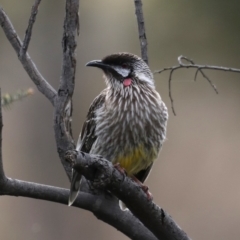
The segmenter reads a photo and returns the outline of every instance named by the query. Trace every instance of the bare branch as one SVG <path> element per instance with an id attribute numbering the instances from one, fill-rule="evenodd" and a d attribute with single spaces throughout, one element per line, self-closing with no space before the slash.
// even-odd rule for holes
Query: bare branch
<path id="1" fill-rule="evenodd" d="M 140 0 L 134 0 L 135 6 L 135 13 L 137 18 L 138 28 L 140 44 L 141 52 L 141 56 L 144 61 L 148 64 L 148 60 L 147 45 L 148 45 L 147 40 L 145 28 L 143 13 L 142 8 L 142 1 Z"/>
<path id="2" fill-rule="evenodd" d="M 62 70 L 59 89 L 58 90 L 57 98 L 55 102 L 54 122 L 55 138 L 57 145 L 58 153 L 64 168 L 70 180 L 71 177 L 71 167 L 67 163 L 64 158 L 66 151 L 75 149 L 74 142 L 72 136 L 71 124 L 72 110 L 72 96 L 74 91 L 75 79 L 76 64 L 75 51 L 77 44 L 75 37 L 79 30 L 79 21 L 78 14 L 79 4 L 79 0 L 66 0 L 65 12 L 66 12 L 64 23 L 64 30 L 62 42 L 63 55 Z"/>
<path id="3" fill-rule="evenodd" d="M 197 72 L 196 71 L 195 78 L 194 77 L 195 82 L 197 78 L 197 73 L 199 71 L 200 71 L 202 75 L 209 83 L 217 94 L 218 94 L 217 88 L 216 87 L 212 82 L 202 70 L 203 69 L 205 68 L 198 67 L 201 65 L 195 65 L 195 63 L 193 62 L 194 61 L 186 57 L 181 55 L 181 56 L 178 57 L 178 61 L 181 66 L 198 66 Z M 182 61 L 182 59 L 185 60 L 191 64 L 184 64 Z"/>
<path id="4" fill-rule="evenodd" d="M 36 18 L 38 11 L 38 7 L 41 1 L 42 0 L 35 0 L 35 2 L 33 6 L 32 7 L 31 14 L 28 25 L 23 42 L 22 46 L 20 50 L 19 57 L 22 58 L 26 53 L 28 49 L 29 44 L 31 39 L 32 31 L 33 26 L 36 19 Z"/>
<path id="5" fill-rule="evenodd" d="M 157 240 L 150 231 L 142 225 L 142 223 L 137 219 L 129 212 L 124 212 L 117 208 L 115 202 L 110 199 L 106 199 L 101 196 L 97 196 L 86 193 L 81 192 L 79 198 L 75 201 L 74 206 L 80 208 L 92 211 L 97 217 L 112 226 L 116 228 L 127 235 L 129 238 L 134 239 L 142 240 L 146 239 L 153 240 Z M 62 204 L 67 205 L 68 201 L 69 190 L 61 188 L 40 184 L 23 181 L 15 179 L 8 178 L 3 181 L 0 181 L 0 195 L 5 195 L 27 197 L 49 201 Z"/>
<path id="6" fill-rule="evenodd" d="M 170 71 L 169 78 L 169 95 L 171 102 L 171 107 L 174 114 L 175 115 L 176 115 L 175 108 L 174 110 L 173 100 L 171 92 L 171 86 L 172 76 L 173 72 L 179 69 L 186 68 L 192 68 L 196 69 L 195 75 L 194 77 L 194 81 L 196 81 L 198 73 L 199 72 L 201 73 L 203 77 L 207 80 L 216 93 L 217 95 L 218 93 L 218 91 L 216 87 L 206 74 L 202 71 L 205 70 L 216 70 L 220 71 L 231 72 L 240 73 L 240 69 L 235 68 L 231 68 L 218 66 L 207 65 L 203 65 L 195 64 L 194 61 L 188 58 L 183 56 L 179 56 L 178 59 L 178 61 L 179 65 L 170 67 L 164 68 L 163 69 L 154 71 L 154 74 L 158 73 L 159 74 L 165 71 Z M 183 60 L 187 61 L 187 64 L 182 61 Z"/>
<path id="7" fill-rule="evenodd" d="M 169 79 L 168 84 L 169 82 L 169 96 L 171 103 L 171 108 L 174 115 L 176 116 L 176 114 L 173 103 L 173 99 L 171 91 L 172 87 L 171 89 L 172 75 L 174 70 L 172 69 L 170 72 Z"/>
<path id="8" fill-rule="evenodd" d="M 5 176 L 3 167 L 2 154 L 2 131 L 3 125 L 2 112 L 2 108 L 0 103 L 0 182 L 5 180 Z M 1 98 L 1 87 L 0 89 L 0 100 Z"/>
<path id="9" fill-rule="evenodd" d="M 113 167 L 112 163 L 104 159 L 100 156 L 97 156 L 75 151 L 69 151 L 66 155 L 66 159 L 72 163 L 74 169 L 87 178 L 88 180 L 93 181 L 94 186 L 98 188 L 106 188 L 124 202 L 131 211 L 149 230 L 153 232 L 155 236 L 159 239 L 176 240 L 190 240 L 186 234 L 173 220 L 166 212 L 151 201 L 148 200 L 145 193 L 139 189 L 139 185 L 121 173 L 115 168 Z"/>
<path id="10" fill-rule="evenodd" d="M 19 59 L 23 66 L 26 71 L 31 79 L 37 87 L 40 92 L 48 98 L 53 105 L 54 105 L 55 95 L 56 97 L 56 92 L 55 90 L 47 81 L 41 74 L 34 63 L 31 59 L 28 53 L 20 58 Z M 6 14 L 0 6 L 0 24 L 7 38 L 16 52 L 18 56 L 19 56 L 21 48 L 22 48 L 22 43 L 13 26 L 10 20 Z"/>

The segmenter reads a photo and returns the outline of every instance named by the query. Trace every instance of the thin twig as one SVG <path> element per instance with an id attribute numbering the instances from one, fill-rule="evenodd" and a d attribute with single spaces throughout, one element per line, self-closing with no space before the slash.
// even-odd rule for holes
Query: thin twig
<path id="1" fill-rule="evenodd" d="M 169 82 L 168 80 L 169 88 L 169 96 L 171 103 L 171 108 L 174 115 L 176 116 L 176 113 L 174 107 L 174 101 L 172 95 L 172 93 L 171 88 L 172 90 L 171 85 L 172 79 L 172 75 L 174 71 L 175 70 L 171 70 L 169 76 Z"/>
<path id="2" fill-rule="evenodd" d="M 5 176 L 3 167 L 2 154 L 2 131 L 3 125 L 2 112 L 2 108 L 0 103 L 0 182 L 5 180 Z M 0 89 L 0 100 L 1 98 L 1 87 Z"/>
<path id="3" fill-rule="evenodd" d="M 203 69 L 198 70 L 200 71 L 202 75 L 209 83 L 214 90 L 217 95 L 219 93 L 217 89 L 217 88 L 209 78 L 202 70 Z"/>
<path id="4" fill-rule="evenodd" d="M 148 64 L 148 57 L 147 44 L 148 46 L 147 40 L 145 28 L 143 12 L 142 7 L 142 1 L 140 0 L 134 0 L 135 6 L 135 13 L 137 18 L 138 28 L 140 44 L 141 52 L 142 59 Z"/>
<path id="5" fill-rule="evenodd" d="M 30 57 L 28 53 L 26 53 L 23 57 L 19 59 L 22 64 L 22 65 L 28 74 L 31 79 L 37 87 L 40 92 L 48 98 L 53 105 L 54 105 L 55 95 L 56 97 L 56 91 L 47 81 L 41 74 L 37 68 L 35 64 Z M 0 24 L 7 38 L 16 52 L 19 57 L 20 48 L 21 49 L 22 47 L 22 43 L 13 26 L 10 20 L 6 14 L 0 6 Z"/>
<path id="6" fill-rule="evenodd" d="M 218 91 L 216 87 L 208 77 L 202 70 L 204 68 L 199 67 L 201 68 L 198 68 L 194 78 L 195 82 L 197 78 L 197 72 L 200 71 L 202 75 L 209 83 L 212 87 L 216 93 L 217 95 L 218 93 Z M 190 67 L 191 65 L 195 65 L 194 61 L 184 56 L 179 56 L 178 59 L 179 64 L 182 66 L 189 66 L 189 64 L 185 64 L 182 62 L 182 58 L 183 59 L 190 63 Z"/>
<path id="7" fill-rule="evenodd" d="M 28 49 L 29 44 L 31 39 L 32 31 L 33 26 L 36 19 L 36 18 L 38 11 L 38 7 L 41 1 L 42 0 L 35 0 L 35 2 L 33 6 L 32 5 L 31 14 L 29 20 L 28 26 L 26 31 L 22 46 L 20 50 L 19 57 L 22 58 L 26 53 Z"/>
<path id="8" fill-rule="evenodd" d="M 194 77 L 194 81 L 198 80 L 197 79 L 198 73 L 199 71 L 202 75 L 209 83 L 214 90 L 217 95 L 218 93 L 218 91 L 216 87 L 206 74 L 202 71 L 205 70 L 213 70 L 229 72 L 240 73 L 240 69 L 235 68 L 231 68 L 219 66 L 207 65 L 203 65 L 195 64 L 194 61 L 184 56 L 180 56 L 179 55 L 178 60 L 179 65 L 170 67 L 168 67 L 158 70 L 154 71 L 154 74 L 158 73 L 159 74 L 165 71 L 170 71 L 169 77 L 168 82 L 169 80 L 169 96 L 171 103 L 171 107 L 174 115 L 176 115 L 173 103 L 173 100 L 171 90 L 171 86 L 172 76 L 173 72 L 179 69 L 187 68 L 192 68 L 196 69 L 196 71 Z M 183 60 L 184 60 L 188 62 L 187 64 L 182 61 Z"/>

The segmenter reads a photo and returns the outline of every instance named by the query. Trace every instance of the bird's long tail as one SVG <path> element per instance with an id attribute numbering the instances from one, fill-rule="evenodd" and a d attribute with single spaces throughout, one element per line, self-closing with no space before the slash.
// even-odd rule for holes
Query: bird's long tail
<path id="1" fill-rule="evenodd" d="M 78 172 L 73 169 L 72 170 L 72 178 L 71 182 L 70 191 L 69 197 L 68 206 L 71 206 L 74 202 L 76 199 L 80 188 L 81 178 L 82 177 Z"/>
<path id="2" fill-rule="evenodd" d="M 128 210 L 128 209 L 125 204 L 126 203 L 123 203 L 120 199 L 119 201 L 119 205 L 121 210 L 124 211 Z"/>

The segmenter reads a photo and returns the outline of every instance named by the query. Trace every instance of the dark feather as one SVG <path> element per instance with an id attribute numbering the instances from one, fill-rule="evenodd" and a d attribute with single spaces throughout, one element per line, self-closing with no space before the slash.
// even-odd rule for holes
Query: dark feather
<path id="1" fill-rule="evenodd" d="M 106 95 L 106 90 L 105 90 L 101 92 L 101 94 L 96 97 L 92 103 L 89 109 L 86 120 L 83 125 L 81 133 L 78 140 L 77 149 L 78 151 L 82 151 L 88 153 L 89 153 L 92 147 L 92 146 L 96 139 L 95 130 L 96 126 L 95 117 L 95 113 L 97 109 L 98 109 L 104 104 Z M 73 168 L 72 174 L 70 190 L 69 201 L 68 205 L 71 206 L 77 197 L 80 187 L 81 177 Z"/>
<path id="2" fill-rule="evenodd" d="M 147 168 L 142 170 L 136 174 L 134 176 L 143 183 L 144 183 L 144 182 L 147 178 L 150 172 L 153 165 L 153 163 Z"/>
<path id="3" fill-rule="evenodd" d="M 96 127 L 95 116 L 96 118 L 95 113 L 97 109 L 98 109 L 104 104 L 106 95 L 106 90 L 103 90 L 94 100 L 91 105 L 88 112 L 86 120 L 83 125 L 81 135 L 80 135 L 78 143 L 79 145 L 77 148 L 78 151 L 82 151 L 88 153 L 89 153 L 92 147 L 92 146 L 96 139 L 95 130 Z"/>

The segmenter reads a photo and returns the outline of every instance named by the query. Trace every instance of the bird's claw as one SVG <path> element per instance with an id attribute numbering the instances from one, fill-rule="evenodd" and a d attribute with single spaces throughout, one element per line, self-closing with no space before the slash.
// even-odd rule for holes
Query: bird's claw
<path id="1" fill-rule="evenodd" d="M 149 201 L 153 200 L 153 197 L 150 191 L 149 190 L 148 186 L 142 184 L 141 187 L 143 191 L 144 191 L 147 196 L 147 198 Z"/>
<path id="2" fill-rule="evenodd" d="M 117 163 L 113 165 L 115 169 L 116 169 L 121 173 L 124 175 L 128 175 L 127 174 L 126 170 L 122 167 L 121 167 L 119 163 Z"/>
<path id="3" fill-rule="evenodd" d="M 139 183 L 140 188 L 143 190 L 146 195 L 148 200 L 150 201 L 153 200 L 153 197 L 150 191 L 149 190 L 148 186 L 144 185 L 141 181 L 134 176 L 131 177 L 133 181 L 135 181 L 138 185 Z"/>

